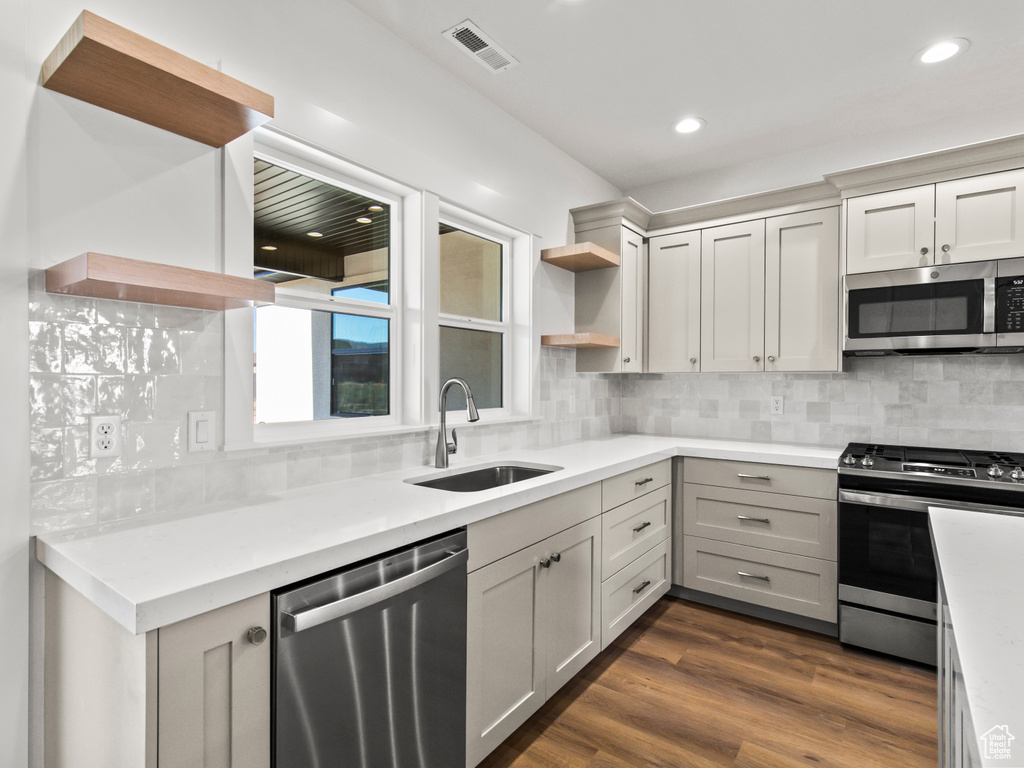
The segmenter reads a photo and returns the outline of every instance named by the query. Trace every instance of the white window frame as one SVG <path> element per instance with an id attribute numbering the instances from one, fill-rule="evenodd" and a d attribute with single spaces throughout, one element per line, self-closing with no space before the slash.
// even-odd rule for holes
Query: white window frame
<path id="1" fill-rule="evenodd" d="M 507 419 L 513 414 L 509 402 L 513 379 L 511 323 L 512 301 L 511 265 L 514 239 L 507 230 L 492 222 L 486 222 L 486 229 L 482 217 L 471 215 L 450 205 L 442 204 L 437 223 L 450 226 L 464 232 L 501 245 L 501 320 L 497 321 L 447 314 L 437 310 L 437 328 L 450 327 L 468 330 L 498 333 L 502 334 L 502 390 L 502 403 L 500 407 L 480 409 L 481 420 Z M 449 421 L 465 421 L 465 413 L 461 420 L 453 410 L 447 417 Z M 438 273 L 441 269 L 439 256 Z M 437 364 L 439 370 L 440 362 L 439 358 Z"/>
<path id="2" fill-rule="evenodd" d="M 278 287 L 276 304 L 371 316 L 389 316 L 391 413 L 386 417 L 315 420 L 274 424 L 252 424 L 253 310 L 239 309 L 225 312 L 225 451 L 319 442 L 374 435 L 423 431 L 438 425 L 439 366 L 439 329 L 441 324 L 491 330 L 487 321 L 452 318 L 439 314 L 439 226 L 441 222 L 503 244 L 503 325 L 502 408 L 482 410 L 481 425 L 532 419 L 534 410 L 537 348 L 532 326 L 532 285 L 536 263 L 534 236 L 387 177 L 265 125 L 224 148 L 224 273 L 252 276 L 253 261 L 253 215 L 252 164 L 254 156 L 316 178 L 327 172 L 324 180 L 388 202 L 392 207 L 392 244 L 389 271 L 389 306 Z M 465 421 L 465 411 L 451 412 L 447 418 L 449 425 Z"/>

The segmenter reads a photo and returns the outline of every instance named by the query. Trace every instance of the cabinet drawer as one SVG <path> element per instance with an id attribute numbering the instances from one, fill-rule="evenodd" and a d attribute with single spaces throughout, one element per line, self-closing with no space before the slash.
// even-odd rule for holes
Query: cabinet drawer
<path id="1" fill-rule="evenodd" d="M 740 462 L 714 459 L 686 458 L 684 464 L 684 478 L 686 482 L 811 497 L 836 500 L 837 496 L 837 472 L 833 469 L 823 469 L 751 462 Z"/>
<path id="2" fill-rule="evenodd" d="M 683 559 L 683 587 L 834 623 L 837 619 L 837 568 L 835 562 L 767 550 L 692 536 L 684 536 Z"/>
<path id="3" fill-rule="evenodd" d="M 601 512 L 601 486 L 597 483 L 590 485 L 506 512 L 469 525 L 466 532 L 470 558 L 466 569 L 470 572 L 597 515 Z"/>
<path id="4" fill-rule="evenodd" d="M 602 488 L 603 510 L 607 511 L 665 485 L 671 483 L 671 459 L 666 460 L 604 480 L 601 484 Z"/>
<path id="5" fill-rule="evenodd" d="M 670 510 L 671 486 L 664 486 L 659 489 L 607 512 L 602 517 L 602 571 L 604 580 L 635 559 L 654 544 L 668 537 L 670 529 Z"/>
<path id="6" fill-rule="evenodd" d="M 665 539 L 603 583 L 602 588 L 602 649 L 606 648 L 612 640 L 616 637 L 667 592 L 670 586 L 669 571 L 669 540 Z"/>
<path id="7" fill-rule="evenodd" d="M 837 544 L 837 502 L 832 500 L 685 483 L 683 493 L 683 534 L 829 560 L 836 560 Z"/>

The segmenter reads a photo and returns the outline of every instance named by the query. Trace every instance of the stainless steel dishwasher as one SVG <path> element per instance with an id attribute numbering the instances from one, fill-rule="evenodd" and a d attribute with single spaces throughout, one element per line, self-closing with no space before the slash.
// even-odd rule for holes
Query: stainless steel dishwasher
<path id="1" fill-rule="evenodd" d="M 452 768 L 465 765 L 466 675 L 466 533 L 462 531 L 440 536 L 335 573 L 274 592 L 275 648 L 273 667 L 273 751 L 275 768 Z"/>

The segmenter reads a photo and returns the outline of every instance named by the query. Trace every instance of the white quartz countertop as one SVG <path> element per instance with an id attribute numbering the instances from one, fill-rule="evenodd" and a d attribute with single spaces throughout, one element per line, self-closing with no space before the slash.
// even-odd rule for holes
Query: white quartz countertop
<path id="1" fill-rule="evenodd" d="M 403 481 L 440 472 L 432 467 L 419 467 L 326 484 L 206 508 L 191 516 L 112 524 L 103 528 L 41 534 L 36 541 L 36 558 L 134 634 L 142 633 L 352 563 L 659 460 L 677 455 L 828 468 L 836 468 L 841 449 L 717 440 L 622 435 L 467 459 L 453 458 L 449 472 L 498 461 L 557 465 L 564 469 L 544 476 L 485 491 L 460 493 L 418 487 Z"/>
<path id="2" fill-rule="evenodd" d="M 1024 517 L 935 508 L 929 510 L 933 541 L 945 591 L 972 722 L 978 739 L 996 726 L 1005 726 L 1014 737 L 1012 760 L 981 760 L 984 765 L 1024 765 L 1024 602 Z"/>

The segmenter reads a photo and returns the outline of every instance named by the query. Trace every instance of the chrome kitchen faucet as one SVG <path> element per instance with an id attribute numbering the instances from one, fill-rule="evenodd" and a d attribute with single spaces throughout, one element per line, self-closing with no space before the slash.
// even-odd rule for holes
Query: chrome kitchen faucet
<path id="1" fill-rule="evenodd" d="M 456 430 L 452 429 L 452 442 L 447 442 L 446 431 L 446 414 L 445 401 L 448 390 L 454 384 L 458 384 L 464 390 L 467 402 L 467 413 L 469 422 L 476 422 L 480 419 L 471 389 L 466 381 L 457 377 L 452 377 L 443 384 L 439 394 L 440 427 L 435 455 L 435 468 L 449 468 L 449 456 L 457 451 L 457 439 Z"/>

